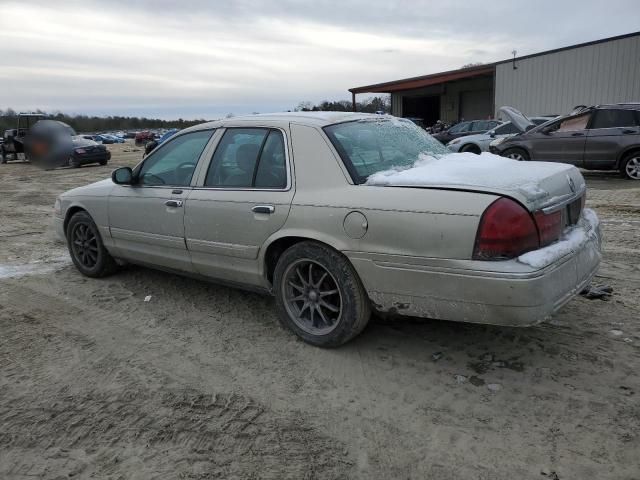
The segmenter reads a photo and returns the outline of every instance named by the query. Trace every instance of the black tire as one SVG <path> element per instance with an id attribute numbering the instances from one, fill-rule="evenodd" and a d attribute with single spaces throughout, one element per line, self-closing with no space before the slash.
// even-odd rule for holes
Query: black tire
<path id="1" fill-rule="evenodd" d="M 280 322 L 306 342 L 319 347 L 336 347 L 342 345 L 362 332 L 371 317 L 370 300 L 354 268 L 344 256 L 329 247 L 313 241 L 306 241 L 294 245 L 285 251 L 279 259 L 274 272 L 274 289 Z M 300 272 L 307 264 L 309 269 L 308 276 L 312 277 L 312 266 L 316 275 L 308 284 L 317 293 L 312 298 L 310 290 L 305 299 L 295 301 L 291 296 L 302 292 L 300 287 L 307 288 L 298 276 Z M 325 308 L 324 298 L 333 306 L 339 301 L 339 312 Z M 291 278 L 299 279 L 296 287 L 291 284 Z M 302 318 L 305 311 L 309 312 L 310 320 Z M 318 329 L 313 326 L 314 318 L 317 319 Z M 305 310 L 304 306 L 309 302 L 313 305 Z M 335 290 L 321 290 L 325 288 L 330 288 L 335 285 Z M 335 319 L 331 319 L 330 315 L 335 315 Z M 303 302 L 302 307 L 296 302 Z"/>
<path id="2" fill-rule="evenodd" d="M 511 148 L 504 151 L 501 155 L 505 157 L 510 158 L 521 161 L 526 161 L 530 160 L 529 153 L 524 150 L 520 148 Z"/>
<path id="3" fill-rule="evenodd" d="M 640 151 L 631 152 L 624 157 L 620 164 L 620 173 L 622 177 L 631 180 L 640 180 Z"/>
<path id="4" fill-rule="evenodd" d="M 70 157 L 69 162 L 69 166 L 73 168 L 80 168 L 81 166 L 80 162 L 72 157 Z"/>
<path id="5" fill-rule="evenodd" d="M 479 155 L 481 152 L 481 150 L 477 145 L 473 144 L 468 144 L 463 146 L 460 150 L 460 152 L 467 152 L 477 154 Z"/>
<path id="6" fill-rule="evenodd" d="M 4 146 L 3 144 L 0 150 L 1 152 L 1 158 L 0 163 L 5 164 L 7 163 L 7 154 L 4 148 Z"/>
<path id="7" fill-rule="evenodd" d="M 99 165 L 103 166 L 107 165 L 108 161 L 106 160 L 101 160 L 100 162 L 99 160 Z"/>
<path id="8" fill-rule="evenodd" d="M 105 248 L 97 227 L 88 213 L 83 210 L 74 214 L 68 223 L 66 230 L 67 246 L 73 262 L 77 269 L 85 276 L 96 278 L 103 277 L 114 273 L 117 269 L 117 264 L 113 258 Z M 82 232 L 86 232 L 85 242 L 82 239 Z M 81 246 L 78 242 L 82 242 Z"/>

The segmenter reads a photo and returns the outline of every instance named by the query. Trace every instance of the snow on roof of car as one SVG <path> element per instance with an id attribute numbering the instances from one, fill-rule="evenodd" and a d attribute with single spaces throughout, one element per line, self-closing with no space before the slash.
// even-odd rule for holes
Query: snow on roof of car
<path id="1" fill-rule="evenodd" d="M 287 112 L 236 116 L 205 123 L 192 127 L 188 130 L 196 130 L 204 128 L 213 128 L 228 125 L 241 124 L 244 122 L 254 122 L 259 121 L 272 122 L 293 122 L 305 125 L 316 126 L 322 126 L 349 121 L 363 119 L 393 119 L 397 117 L 386 115 L 352 112 L 319 111 L 321 112 Z"/>

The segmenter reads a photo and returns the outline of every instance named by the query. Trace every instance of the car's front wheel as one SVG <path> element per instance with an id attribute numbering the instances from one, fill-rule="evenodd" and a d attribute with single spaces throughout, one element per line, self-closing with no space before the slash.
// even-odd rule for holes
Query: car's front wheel
<path id="1" fill-rule="evenodd" d="M 371 313 L 369 299 L 364 288 L 353 267 L 344 256 L 329 247 L 315 242 L 306 241 L 294 245 L 285 251 L 279 259 L 274 272 L 274 285 L 277 306 L 281 322 L 308 343 L 323 347 L 335 347 L 343 344 L 359 334 L 365 327 L 369 320 Z"/>
<path id="2" fill-rule="evenodd" d="M 108 275 L 116 271 L 117 267 L 116 263 L 104 246 L 97 227 L 88 213 L 81 211 L 74 214 L 68 223 L 66 231 L 67 242 L 70 255 L 74 264 L 79 271 L 86 276 L 98 278 Z"/>
<path id="3" fill-rule="evenodd" d="M 508 149 L 503 152 L 502 156 L 516 160 L 521 161 L 526 161 L 530 159 L 528 153 L 524 150 L 517 148 L 511 148 L 513 149 Z"/>
<path id="4" fill-rule="evenodd" d="M 620 173 L 626 178 L 633 180 L 640 180 L 640 151 L 636 151 L 631 153 L 625 157 L 621 164 Z"/>

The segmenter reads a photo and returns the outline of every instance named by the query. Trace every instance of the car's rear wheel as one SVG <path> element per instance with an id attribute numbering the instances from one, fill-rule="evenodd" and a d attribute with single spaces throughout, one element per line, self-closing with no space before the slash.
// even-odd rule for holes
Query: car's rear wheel
<path id="1" fill-rule="evenodd" d="M 90 277 L 102 277 L 110 274 L 116 271 L 117 267 L 116 263 L 104 246 L 97 227 L 88 213 L 81 211 L 72 216 L 67 225 L 66 233 L 68 248 L 73 262 L 78 270 L 83 274 Z"/>
<path id="2" fill-rule="evenodd" d="M 470 144 L 463 146 L 460 151 L 463 152 L 467 152 L 476 154 L 480 154 L 481 150 L 477 145 L 473 144 Z"/>
<path id="3" fill-rule="evenodd" d="M 103 166 L 107 165 L 108 161 L 106 160 L 101 160 L 100 162 L 99 160 L 99 165 Z"/>
<path id="4" fill-rule="evenodd" d="M 508 149 L 503 152 L 502 156 L 516 160 L 521 161 L 526 161 L 530 159 L 528 153 L 524 150 L 517 148 L 511 148 L 513 149 Z"/>
<path id="5" fill-rule="evenodd" d="M 335 347 L 343 344 L 359 334 L 365 327 L 369 320 L 371 313 L 369 300 L 365 290 L 356 272 L 347 259 L 333 249 L 315 242 L 305 241 L 294 245 L 284 252 L 279 259 L 274 272 L 274 284 L 277 306 L 281 322 L 285 326 L 290 329 L 306 342 L 320 347 Z"/>
<path id="6" fill-rule="evenodd" d="M 621 165 L 620 171 L 623 177 L 633 180 L 640 180 L 640 151 L 636 151 L 626 156 L 622 162 Z"/>

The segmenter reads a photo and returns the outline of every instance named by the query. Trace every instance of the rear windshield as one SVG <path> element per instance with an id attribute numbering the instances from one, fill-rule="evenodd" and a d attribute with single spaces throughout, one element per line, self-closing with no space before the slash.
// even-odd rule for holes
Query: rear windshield
<path id="1" fill-rule="evenodd" d="M 408 120 L 396 118 L 385 118 L 383 119 L 367 119 L 341 123 L 323 127 L 326 133 L 337 150 L 350 173 L 355 183 L 364 183 L 370 175 L 378 172 L 395 168 L 403 169 L 412 166 L 422 155 L 439 156 L 451 153 L 446 147 L 412 122 Z"/>

